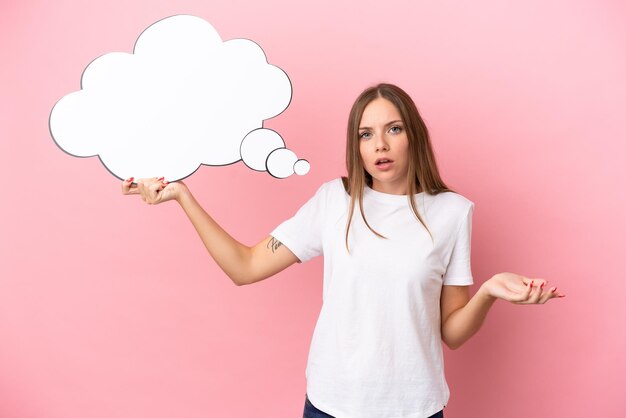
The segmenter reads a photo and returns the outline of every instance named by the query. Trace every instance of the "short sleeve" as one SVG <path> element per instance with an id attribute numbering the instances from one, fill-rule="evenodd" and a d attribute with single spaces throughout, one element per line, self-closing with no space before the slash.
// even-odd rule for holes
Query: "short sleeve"
<path id="1" fill-rule="evenodd" d="M 471 270 L 471 244 L 472 222 L 474 203 L 472 202 L 462 220 L 460 224 L 450 259 L 443 278 L 443 285 L 473 285 L 473 278 Z"/>
<path id="2" fill-rule="evenodd" d="M 314 196 L 307 201 L 296 213 L 294 216 L 278 225 L 270 234 L 288 248 L 301 262 L 305 262 L 323 253 L 322 238 L 322 234 L 324 222 L 323 220 L 326 204 L 327 184 L 323 184 L 317 191 Z"/>

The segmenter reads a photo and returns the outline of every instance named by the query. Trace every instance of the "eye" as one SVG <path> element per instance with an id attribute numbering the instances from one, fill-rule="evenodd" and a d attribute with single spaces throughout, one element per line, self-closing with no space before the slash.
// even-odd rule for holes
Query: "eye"
<path id="1" fill-rule="evenodd" d="M 392 133 L 400 133 L 402 131 L 402 127 L 397 125 L 395 125 L 391 127 L 390 130 Z"/>
<path id="2" fill-rule="evenodd" d="M 368 139 L 370 137 L 371 133 L 366 131 L 362 133 L 359 136 L 359 138 L 364 139 Z"/>

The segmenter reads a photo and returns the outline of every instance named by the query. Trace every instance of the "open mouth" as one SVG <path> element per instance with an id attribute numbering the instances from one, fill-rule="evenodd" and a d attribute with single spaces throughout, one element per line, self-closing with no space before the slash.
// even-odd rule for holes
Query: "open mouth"
<path id="1" fill-rule="evenodd" d="M 380 159 L 376 161 L 375 165 L 382 165 L 386 164 L 394 162 L 392 161 L 394 160 L 386 159 Z"/>

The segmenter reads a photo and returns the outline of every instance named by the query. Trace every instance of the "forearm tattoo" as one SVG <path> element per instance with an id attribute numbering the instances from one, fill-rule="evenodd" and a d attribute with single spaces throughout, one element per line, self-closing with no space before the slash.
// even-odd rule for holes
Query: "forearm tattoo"
<path id="1" fill-rule="evenodd" d="M 267 246 L 267 248 L 271 248 L 272 252 L 274 253 L 282 244 L 281 242 L 272 237 L 268 243 Z"/>

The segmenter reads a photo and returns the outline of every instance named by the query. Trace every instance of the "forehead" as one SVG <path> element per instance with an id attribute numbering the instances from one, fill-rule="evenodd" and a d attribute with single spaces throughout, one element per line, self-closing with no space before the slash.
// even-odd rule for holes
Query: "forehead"
<path id="1" fill-rule="evenodd" d="M 360 126 L 372 127 L 385 124 L 391 121 L 398 120 L 402 120 L 400 113 L 394 104 L 387 99 L 379 97 L 368 104 L 365 108 L 361 119 Z"/>

